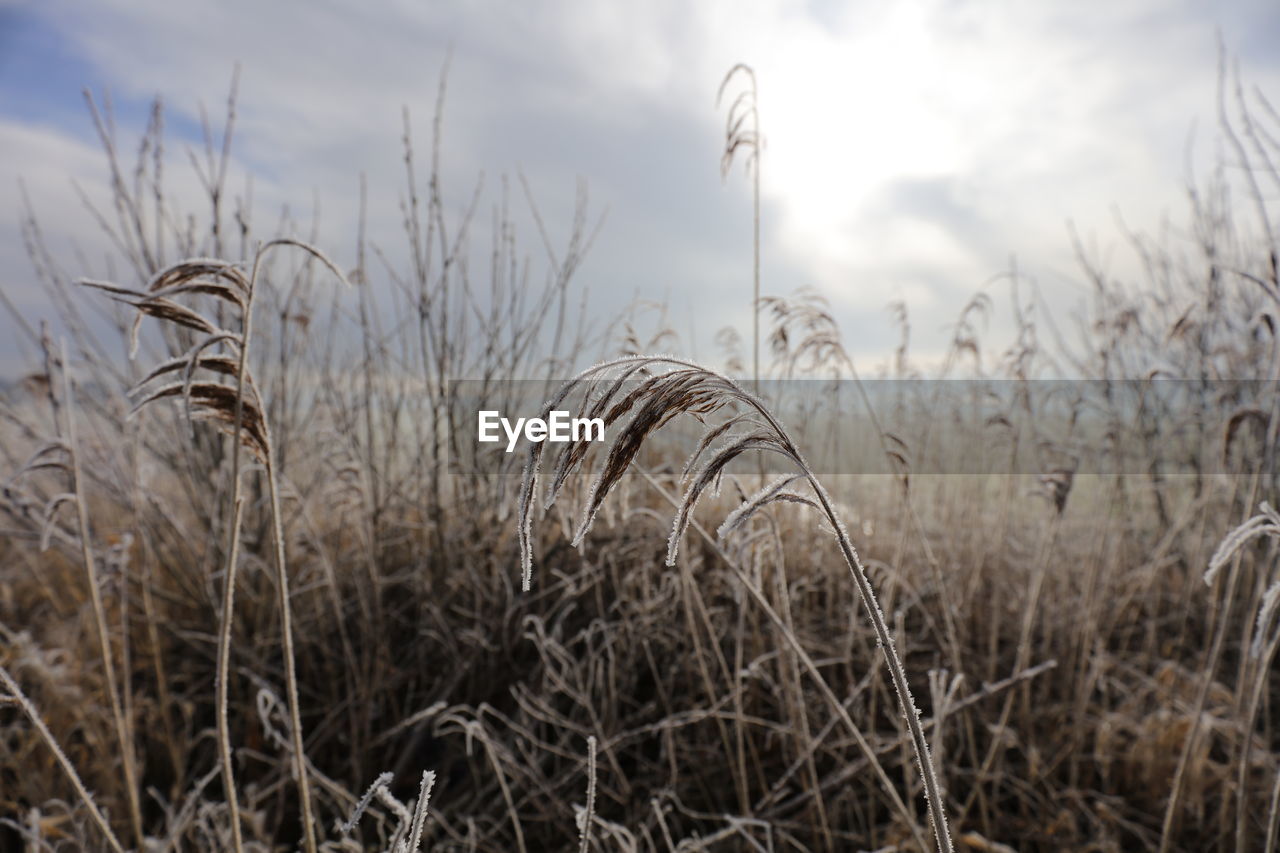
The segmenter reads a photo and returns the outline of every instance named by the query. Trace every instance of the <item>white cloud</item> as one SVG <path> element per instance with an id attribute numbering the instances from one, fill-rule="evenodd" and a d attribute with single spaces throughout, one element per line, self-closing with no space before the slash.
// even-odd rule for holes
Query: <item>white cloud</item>
<path id="1" fill-rule="evenodd" d="M 22 286 L 29 278 L 30 265 L 23 245 L 21 220 L 23 216 L 18 194 L 19 180 L 40 219 L 44 235 L 52 244 L 66 246 L 73 240 L 86 255 L 100 257 L 110 247 L 72 187 L 74 181 L 86 189 L 100 202 L 102 196 L 92 192 L 102 173 L 102 157 L 99 149 L 69 138 L 59 130 L 0 119 L 0 163 L 21 164 L 19 173 L 3 175 L 4 184 L 14 191 L 0 221 L 0 266 L 5 272 L 0 284 L 19 306 L 34 308 L 48 303 L 43 294 L 32 286 Z"/>
<path id="2" fill-rule="evenodd" d="M 1209 13 L 1197 4 L 1136 0 L 1097 4 L 975 4 L 942 0 L 895 3 L 798 2 L 605 4 L 564 0 L 535 4 L 342 3 L 175 3 L 170 0 L 104 0 L 93 7 L 55 0 L 30 10 L 59 30 L 118 94 L 140 99 L 158 91 L 189 125 L 202 101 L 218 116 L 233 60 L 244 63 L 237 147 L 242 166 L 255 172 L 262 210 L 289 198 L 306 208 L 315 189 L 325 212 L 322 239 L 340 256 L 351 248 L 357 172 L 369 174 L 373 235 L 397 246 L 401 105 L 413 108 L 419 155 L 425 159 L 437 74 L 449 46 L 454 49 L 443 150 L 451 199 L 466 199 L 476 173 L 524 169 L 553 222 L 565 223 L 575 175 L 585 176 L 611 218 L 588 268 L 601 311 L 615 310 L 635 293 L 659 298 L 674 285 L 690 303 L 706 340 L 724 323 L 746 324 L 750 247 L 748 183 L 737 170 L 722 189 L 716 172 L 723 118 L 712 102 L 722 74 L 739 60 L 756 67 L 766 148 L 764 170 L 767 293 L 815 283 L 838 305 L 848 338 L 864 351 L 883 349 L 891 336 L 865 327 L 892 297 L 905 298 L 928 331 L 952 319 L 971 292 L 1017 253 L 1023 268 L 1050 276 L 1074 271 L 1064 222 L 1069 218 L 1115 243 L 1112 204 L 1140 227 L 1153 227 L 1162 211 L 1181 208 L 1182 148 L 1191 122 L 1199 117 L 1205 153 L 1214 110 L 1215 23 L 1222 23 L 1227 44 L 1250 45 L 1258 30 L 1280 31 L 1280 14 L 1262 0 L 1242 0 Z M 64 141 L 9 149 L 38 198 L 58 173 L 95 170 Z M 1245 77 L 1273 92 L 1280 88 L 1280 65 L 1245 56 Z"/>

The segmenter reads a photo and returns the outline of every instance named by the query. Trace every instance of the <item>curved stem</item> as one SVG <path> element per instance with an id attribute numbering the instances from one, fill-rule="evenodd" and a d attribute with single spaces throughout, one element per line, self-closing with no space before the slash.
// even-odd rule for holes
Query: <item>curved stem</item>
<path id="1" fill-rule="evenodd" d="M 269 495 L 281 630 L 294 769 L 299 791 L 304 847 L 305 853 L 316 853 L 317 849 L 310 787 L 306 764 L 299 703 L 283 531 L 277 483 L 278 477 L 269 424 L 263 410 L 262 425 L 265 447 L 265 464 Z M 263 254 L 276 245 L 294 245 L 309 251 L 332 269 L 337 270 L 324 256 L 305 244 L 281 239 L 260 246 L 256 253 L 249 282 L 249 293 L 246 303 L 236 402 L 237 430 L 233 453 L 233 471 L 237 477 L 240 453 L 239 430 L 241 426 L 244 388 L 253 386 L 247 379 L 247 359 L 252 321 L 252 301 Z M 232 489 L 238 494 L 238 478 Z"/>
<path id="2" fill-rule="evenodd" d="M 832 522 L 840 548 L 860 594 L 877 636 L 877 642 L 887 663 L 905 717 L 923 781 L 928 810 L 938 849 L 947 853 L 953 851 L 940 787 L 916 706 L 907 681 L 904 669 L 866 571 L 843 526 L 839 521 L 828 495 L 814 475 L 806 470 L 806 475 L 827 515 Z"/>

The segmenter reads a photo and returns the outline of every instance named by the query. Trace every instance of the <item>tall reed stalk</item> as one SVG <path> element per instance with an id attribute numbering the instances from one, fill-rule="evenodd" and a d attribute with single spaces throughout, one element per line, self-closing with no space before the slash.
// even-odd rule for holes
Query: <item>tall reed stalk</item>
<path id="1" fill-rule="evenodd" d="M 165 361 L 147 374 L 134 390 L 142 392 L 155 380 L 177 374 L 181 378 L 149 391 L 134 411 L 165 398 L 181 398 L 189 415 L 214 419 L 232 436 L 230 514 L 233 520 L 228 535 L 216 670 L 218 753 L 231 822 L 232 846 L 239 852 L 242 842 L 227 715 L 227 698 L 239 530 L 244 500 L 241 481 L 241 449 L 247 445 L 264 467 L 269 504 L 269 514 L 290 727 L 291 762 L 299 793 L 304 850 L 317 853 L 316 832 L 301 718 L 283 522 L 279 496 L 280 471 L 264 403 L 248 363 L 253 331 L 254 298 L 264 256 L 275 247 L 290 246 L 303 250 L 345 283 L 344 275 L 323 253 L 305 242 L 281 237 L 258 246 L 247 278 L 238 266 L 221 260 L 196 259 L 180 262 L 156 274 L 146 288 L 140 291 L 88 279 L 81 283 L 110 293 L 137 309 L 132 333 L 136 348 L 141 318 L 147 315 L 203 334 L 184 356 Z M 239 334 L 222 329 L 198 311 L 173 300 L 176 296 L 211 295 L 217 302 L 239 308 L 242 317 Z M 234 384 L 195 381 L 198 370 L 234 378 Z M 230 348 L 230 355 L 205 354 L 220 347 Z"/>
<path id="2" fill-rule="evenodd" d="M 747 168 L 752 178 L 753 218 L 753 288 L 752 315 L 753 367 L 752 371 L 753 393 L 760 395 L 760 345 L 759 318 L 761 306 L 760 281 L 760 166 L 762 142 L 759 130 L 757 86 L 754 71 L 750 66 L 740 63 L 731 68 L 723 79 L 717 93 L 716 103 L 719 108 L 727 87 L 735 76 L 740 75 L 747 77 L 748 87 L 734 100 L 729 109 L 726 124 L 725 142 L 721 163 L 722 177 L 727 175 L 737 151 L 741 148 L 748 151 Z"/>

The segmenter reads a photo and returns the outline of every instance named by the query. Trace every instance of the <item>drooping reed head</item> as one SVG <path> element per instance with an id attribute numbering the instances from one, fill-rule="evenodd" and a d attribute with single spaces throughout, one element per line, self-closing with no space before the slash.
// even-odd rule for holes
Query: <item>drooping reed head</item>
<path id="1" fill-rule="evenodd" d="M 693 508 L 704 491 L 717 485 L 727 465 L 745 452 L 762 451 L 777 453 L 805 474 L 808 470 L 794 445 L 762 401 L 725 376 L 683 360 L 667 356 L 632 356 L 595 365 L 564 384 L 543 407 L 543 418 L 573 398 L 581 398 L 581 413 L 604 420 L 606 435 L 603 459 L 592 478 L 573 540 L 576 545 L 582 542 L 609 492 L 616 486 L 648 439 L 682 413 L 702 423 L 702 435 L 680 475 L 686 488 L 674 519 L 668 544 L 667 563 L 673 565 L 681 538 L 689 524 Z M 519 536 L 524 590 L 531 585 L 532 553 L 531 528 L 538 482 L 547 450 L 545 443 L 531 443 L 524 471 L 519 503 Z M 570 474 L 582 470 L 592 445 L 585 435 L 578 440 L 565 442 L 549 453 L 551 475 L 542 504 L 548 508 L 557 500 Z M 792 499 L 796 496 L 779 488 L 757 500 L 746 516 L 770 501 Z"/>

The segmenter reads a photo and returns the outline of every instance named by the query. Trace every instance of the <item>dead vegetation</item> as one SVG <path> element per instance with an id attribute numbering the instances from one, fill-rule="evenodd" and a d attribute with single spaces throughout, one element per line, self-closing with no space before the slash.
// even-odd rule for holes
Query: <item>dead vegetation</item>
<path id="1" fill-rule="evenodd" d="M 1192 194 L 1193 234 L 1132 237 L 1147 272 L 1142 282 L 1116 282 L 1081 253 L 1094 301 L 1076 333 L 1056 326 L 1020 273 L 1007 275 L 1018 335 L 1003 353 L 983 350 L 984 293 L 963 309 L 943 371 L 1029 390 L 982 424 L 992 458 L 1030 447 L 1047 462 L 1037 476 L 930 476 L 931 459 L 961 438 L 932 400 L 851 398 L 891 476 L 817 476 L 804 461 L 838 417 L 787 424 L 736 381 L 676 357 L 648 357 L 630 324 L 622 342 L 587 321 L 574 275 L 592 240 L 585 193 L 561 248 L 526 191 L 524 208 L 495 201 L 486 274 L 469 262 L 479 193 L 453 218 L 440 194 L 437 114 L 427 179 L 419 178 L 406 114 L 406 265 L 358 235 L 355 266 L 345 272 L 303 240 L 257 237 L 247 203 L 226 188 L 235 95 L 221 137 L 196 159 L 211 205 L 199 229 L 177 222 L 164 193 L 160 107 L 130 166 L 122 162 L 109 115 L 94 109 L 116 197 L 102 215 L 124 265 L 99 281 L 65 269 L 28 210 L 26 232 L 41 283 L 53 294 L 67 349 L 30 318 L 14 318 L 32 353 L 31 377 L 0 406 L 6 471 L 0 509 L 0 847 L 19 849 L 258 850 L 946 850 L 945 814 L 958 850 L 1275 851 L 1280 810 L 1278 555 L 1277 237 L 1270 226 L 1280 123 L 1265 98 L 1224 86 L 1221 129 L 1248 182 L 1223 170 Z M 608 445 L 533 446 L 523 480 L 514 463 L 461 477 L 448 464 L 467 453 L 476 400 L 459 398 L 455 378 L 468 377 L 499 410 L 521 376 L 611 425 Z M 1090 475 L 1057 460 L 1080 450 L 1073 414 L 1047 426 L 1031 412 L 1034 383 L 1056 369 L 1099 382 L 1102 416 L 1135 417 L 1142 470 Z M 839 376 L 864 388 L 819 295 L 761 299 L 774 378 Z M 1123 402 L 1125 383 L 1162 376 L 1190 383 L 1196 405 Z M 692 423 L 703 436 L 692 459 L 654 457 L 663 428 Z M 548 267 L 530 276 L 515 222 L 532 221 Z M 916 377 L 906 308 L 893 375 Z M 759 478 L 759 450 L 785 463 L 779 477 Z M 563 387 L 557 382 L 591 359 L 602 362 Z M 1173 423 L 1191 440 L 1163 441 Z"/>

